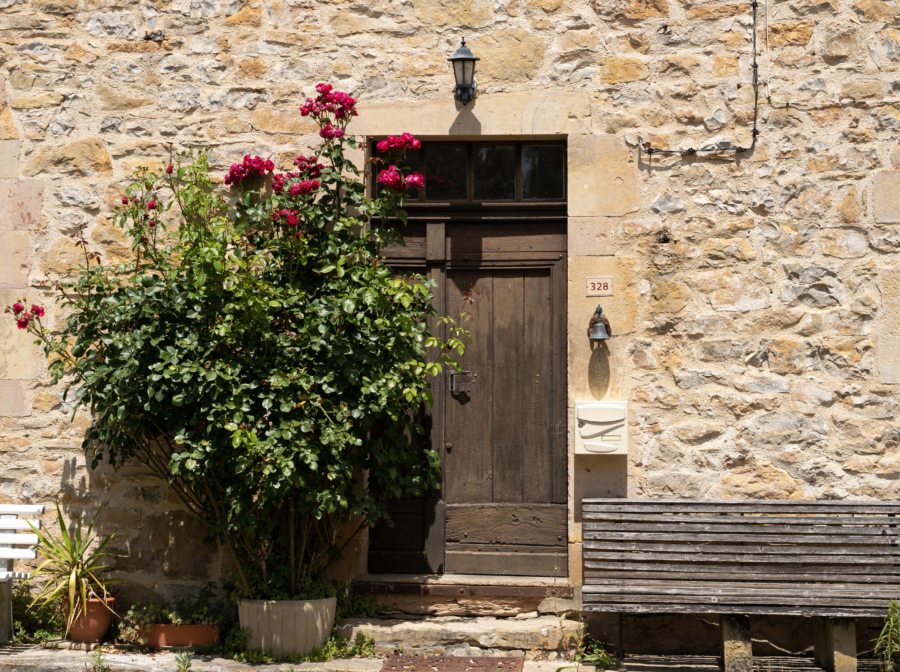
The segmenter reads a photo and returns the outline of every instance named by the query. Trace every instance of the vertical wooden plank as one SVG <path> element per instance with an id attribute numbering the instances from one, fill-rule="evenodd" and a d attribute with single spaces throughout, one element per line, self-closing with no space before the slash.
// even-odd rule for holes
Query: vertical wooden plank
<path id="1" fill-rule="evenodd" d="M 445 525 L 443 500 L 445 488 L 444 483 L 446 476 L 444 448 L 445 424 L 445 398 L 447 383 L 445 372 L 434 379 L 431 384 L 433 403 L 431 408 L 430 447 L 440 455 L 442 467 L 440 492 L 434 493 L 432 498 L 426 498 L 425 509 L 426 522 L 424 551 L 425 561 L 429 571 L 438 573 L 443 571 L 444 561 L 444 531 Z M 446 272 L 442 264 L 435 264 L 428 269 L 428 277 L 435 283 L 432 302 L 439 314 L 446 314 L 446 287 L 447 283 Z M 435 334 L 434 318 L 430 318 L 429 329 Z M 440 232 L 445 231 L 442 225 Z"/>
<path id="2" fill-rule="evenodd" d="M 446 226 L 444 222 L 428 222 L 426 226 L 426 261 L 441 261 L 445 260 L 446 238 L 445 234 Z"/>
<path id="3" fill-rule="evenodd" d="M 467 376 L 468 393 L 452 395 L 445 389 L 446 404 L 444 452 L 445 484 L 444 500 L 447 504 L 491 501 L 491 436 L 492 410 L 490 397 L 492 388 L 491 337 L 493 290 L 490 274 L 476 270 L 452 270 L 447 272 L 446 293 L 448 314 L 454 316 L 463 311 L 471 317 L 463 324 L 470 333 L 465 352 L 461 358 L 462 369 L 472 372 Z"/>
<path id="4" fill-rule="evenodd" d="M 525 378 L 523 374 L 524 297 L 524 274 L 522 270 L 496 270 L 493 275 L 494 279 L 493 313 L 494 377 L 492 390 L 493 408 L 493 496 L 491 502 L 521 502 L 523 498 L 523 458 L 524 428 L 523 424 L 525 388 Z"/>
<path id="5" fill-rule="evenodd" d="M 567 504 L 568 500 L 568 451 L 567 428 L 567 332 L 567 268 L 565 255 L 560 255 L 559 260 L 551 266 L 552 326 L 553 333 L 549 356 L 553 363 L 553 383 L 548 401 L 552 405 L 553 447 L 551 466 L 552 494 L 551 503 Z"/>
<path id="6" fill-rule="evenodd" d="M 524 381 L 523 449 L 521 458 L 523 463 L 523 502 L 553 502 L 553 461 L 559 446 L 556 442 L 556 429 L 553 422 L 554 402 L 554 389 L 553 368 L 555 363 L 550 350 L 553 340 L 551 278 L 549 269 L 529 269 L 524 272 L 524 329 L 521 342 L 523 350 L 522 365 Z"/>

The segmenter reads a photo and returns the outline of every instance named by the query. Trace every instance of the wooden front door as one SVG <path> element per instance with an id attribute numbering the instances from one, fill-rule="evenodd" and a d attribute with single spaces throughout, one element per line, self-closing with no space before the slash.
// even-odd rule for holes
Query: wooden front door
<path id="1" fill-rule="evenodd" d="M 399 268 L 423 270 L 436 282 L 435 302 L 439 312 L 452 316 L 469 315 L 461 324 L 470 332 L 458 372 L 447 372 L 435 381 L 430 443 L 441 455 L 443 469 L 442 490 L 425 500 L 398 502 L 392 510 L 395 525 L 375 527 L 370 536 L 369 571 L 373 573 L 446 573 L 520 576 L 567 576 L 567 497 L 565 312 L 566 308 L 566 243 L 564 203 L 519 203 L 501 207 L 487 205 L 410 208 L 410 223 L 403 228 L 405 245 L 387 251 L 388 260 Z M 477 168 L 470 150 L 469 196 L 477 195 Z M 515 192 L 521 197 L 526 177 L 516 177 Z M 517 150 L 517 156 L 526 156 L 528 147 Z"/>

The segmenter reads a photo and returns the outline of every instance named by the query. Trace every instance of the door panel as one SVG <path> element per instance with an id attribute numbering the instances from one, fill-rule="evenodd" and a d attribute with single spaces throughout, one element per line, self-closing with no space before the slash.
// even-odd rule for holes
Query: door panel
<path id="1" fill-rule="evenodd" d="M 446 530 L 445 567 L 446 572 L 486 574 L 564 576 L 566 572 L 566 500 L 554 504 L 554 479 L 565 472 L 565 438 L 553 420 L 555 395 L 565 393 L 560 374 L 562 368 L 554 325 L 554 270 L 553 265 L 535 268 L 448 269 L 445 293 L 448 314 L 464 311 L 472 317 L 465 325 L 471 335 L 460 364 L 470 382 L 467 391 L 445 396 L 445 477 Z"/>
<path id="2" fill-rule="evenodd" d="M 376 527 L 371 536 L 368 571 L 390 573 L 414 572 L 525 576 L 567 576 L 567 487 L 565 349 L 565 225 L 560 222 L 507 222 L 431 222 L 409 231 L 413 249 L 402 249 L 389 261 L 404 269 L 424 264 L 435 283 L 435 304 L 442 313 L 453 316 L 466 313 L 470 318 L 460 324 L 470 332 L 459 373 L 444 376 L 435 383 L 431 444 L 442 453 L 443 491 L 431 499 L 403 502 L 394 507 L 396 527 Z"/>

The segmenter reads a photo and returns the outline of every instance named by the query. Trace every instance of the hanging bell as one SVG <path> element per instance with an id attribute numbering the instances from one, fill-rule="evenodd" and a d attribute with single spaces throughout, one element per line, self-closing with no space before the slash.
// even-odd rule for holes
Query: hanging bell
<path id="1" fill-rule="evenodd" d="M 589 339 L 592 341 L 607 340 L 610 336 L 604 324 L 598 321 L 592 325 L 589 331 Z"/>
<path id="2" fill-rule="evenodd" d="M 603 314 L 602 306 L 598 305 L 589 323 L 588 334 L 589 340 L 593 342 L 596 341 L 608 340 L 611 336 L 611 329 L 609 321 Z"/>

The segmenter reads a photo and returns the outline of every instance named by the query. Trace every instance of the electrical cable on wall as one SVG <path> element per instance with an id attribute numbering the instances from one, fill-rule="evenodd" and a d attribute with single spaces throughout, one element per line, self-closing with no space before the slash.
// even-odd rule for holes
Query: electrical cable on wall
<path id="1" fill-rule="evenodd" d="M 710 153 L 734 152 L 736 154 L 753 152 L 759 135 L 758 124 L 759 102 L 759 71 L 757 38 L 758 28 L 758 0 L 752 0 L 752 82 L 754 97 L 752 133 L 752 140 L 748 146 L 740 146 L 726 140 L 700 146 L 696 148 L 691 147 L 679 149 L 665 149 L 653 147 L 651 143 L 638 138 L 638 150 L 647 153 L 651 160 L 654 155 L 670 155 L 687 156 Z M 876 107 L 899 104 L 900 100 L 880 100 L 874 101 L 850 99 L 813 105 L 786 102 L 778 103 L 772 99 L 770 84 L 772 70 L 769 47 L 769 31 L 768 0 L 764 0 L 765 6 L 765 35 L 764 44 L 766 65 L 765 94 L 767 103 L 774 109 L 796 109 L 800 111 L 809 111 L 822 110 L 837 107 Z"/>
<path id="2" fill-rule="evenodd" d="M 706 153 L 736 152 L 735 154 L 752 152 L 755 148 L 759 134 L 758 125 L 759 99 L 759 72 L 757 40 L 757 16 L 758 4 L 757 0 L 752 0 L 751 4 L 752 12 L 752 84 L 754 100 L 753 109 L 753 116 L 750 145 L 746 146 L 737 145 L 727 140 L 704 145 L 696 148 L 670 149 L 655 148 L 649 141 L 645 143 L 638 138 L 639 151 L 646 151 L 651 160 L 654 154 L 688 156 Z"/>

